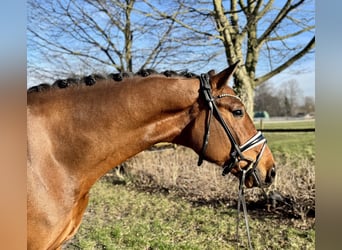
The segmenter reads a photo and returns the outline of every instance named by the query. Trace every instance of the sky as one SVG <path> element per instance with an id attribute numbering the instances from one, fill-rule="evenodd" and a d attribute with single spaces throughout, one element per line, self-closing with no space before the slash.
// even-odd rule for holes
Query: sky
<path id="1" fill-rule="evenodd" d="M 293 68 L 297 67 L 295 65 L 291 67 L 287 70 L 283 72 L 280 73 L 269 80 L 275 88 L 280 88 L 281 84 L 292 79 L 297 81 L 300 89 L 303 91 L 303 97 L 308 96 L 315 97 L 315 60 L 313 57 L 313 59 L 306 61 L 301 67 L 307 69 L 300 72 L 295 72 Z"/>
<path id="2" fill-rule="evenodd" d="M 303 72 L 294 72 L 293 68 L 291 67 L 287 70 L 284 71 L 273 77 L 268 81 L 277 89 L 281 88 L 281 85 L 286 82 L 290 80 L 296 80 L 298 83 L 299 88 L 303 91 L 303 96 L 305 97 L 306 96 L 315 97 L 315 60 L 313 59 L 311 60 L 306 62 L 306 65 L 307 71 Z M 29 79 L 28 80 L 28 87 L 35 85 L 33 81 Z M 217 68 L 216 71 L 217 72 L 222 69 Z M 212 65 L 210 69 L 213 68 Z"/>

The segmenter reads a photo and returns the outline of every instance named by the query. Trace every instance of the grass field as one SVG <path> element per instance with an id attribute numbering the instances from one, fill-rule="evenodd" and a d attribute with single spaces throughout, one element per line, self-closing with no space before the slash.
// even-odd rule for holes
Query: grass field
<path id="1" fill-rule="evenodd" d="M 235 237 L 236 225 L 236 210 L 227 208 L 223 205 L 215 208 L 208 206 L 196 206 L 178 197 L 157 193 L 153 195 L 135 190 L 121 185 L 115 186 L 105 182 L 100 182 L 92 191 L 92 202 L 86 215 L 87 221 L 83 225 L 77 235 L 77 240 L 65 249 L 191 249 L 235 249 L 236 243 Z M 306 230 L 290 227 L 279 219 L 273 219 L 271 215 L 260 218 L 249 217 L 254 249 L 314 249 L 315 234 L 313 229 Z M 240 223 L 241 246 L 247 245 L 243 223 Z"/>
<path id="2" fill-rule="evenodd" d="M 124 173 L 114 170 L 100 180 L 91 190 L 91 200 L 78 234 L 62 249 L 236 249 L 236 217 L 237 179 L 229 175 L 222 178 L 220 168 L 209 163 L 205 162 L 201 168 L 196 167 L 197 157 L 191 150 L 181 147 L 159 151 L 144 151 L 125 163 Z M 275 134 L 269 133 L 266 136 L 278 163 L 277 180 L 266 192 L 277 191 L 292 201 L 294 205 L 285 209 L 286 204 L 255 206 L 262 197 L 260 189 L 247 190 L 246 195 L 253 249 L 315 249 L 315 217 L 309 214 L 307 208 L 311 206 L 310 212 L 314 211 L 315 184 L 314 169 L 314 133 Z M 263 124 L 277 128 L 296 128 L 304 124 L 299 122 L 291 123 L 281 123 Z M 240 249 L 246 249 L 247 242 L 244 224 L 240 221 Z M 314 126 L 313 122 L 304 125 Z"/>
<path id="3" fill-rule="evenodd" d="M 308 159 L 314 161 L 315 157 L 315 133 L 311 132 L 295 132 L 291 133 L 264 133 L 264 134 L 268 141 L 268 144 L 274 153 L 275 157 L 281 158 L 285 157 L 285 161 L 286 159 L 295 157 L 303 159 Z M 263 128 L 267 129 L 288 128 L 315 128 L 315 120 L 299 120 L 297 121 L 264 122 L 263 123 Z M 255 122 L 256 127 L 260 128 L 260 122 Z"/>

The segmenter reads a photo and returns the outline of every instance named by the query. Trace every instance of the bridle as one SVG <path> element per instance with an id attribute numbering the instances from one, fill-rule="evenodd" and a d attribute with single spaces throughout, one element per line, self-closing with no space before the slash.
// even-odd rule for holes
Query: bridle
<path id="1" fill-rule="evenodd" d="M 257 172 L 257 166 L 262 156 L 265 149 L 266 143 L 266 139 L 259 130 L 255 135 L 242 145 L 240 147 L 238 144 L 227 124 L 222 117 L 220 113 L 216 104 L 215 100 L 226 97 L 236 98 L 241 101 L 239 97 L 229 94 L 223 94 L 213 97 L 212 95 L 209 74 L 201 74 L 199 78 L 200 82 L 200 90 L 209 108 L 207 115 L 204 138 L 202 147 L 201 154 L 199 154 L 198 167 L 202 164 L 205 154 L 209 140 L 210 132 L 210 126 L 213 114 L 218 121 L 221 125 L 226 133 L 232 145 L 231 149 L 230 158 L 224 165 L 222 174 L 223 176 L 231 172 L 236 165 L 241 173 L 245 180 L 245 176 L 251 176 L 256 180 L 257 186 L 261 187 L 262 186 L 259 175 Z M 257 156 L 255 160 L 248 158 L 242 153 L 262 143 L 262 147 Z M 245 168 L 241 169 L 239 164 L 242 160 L 248 163 Z"/>

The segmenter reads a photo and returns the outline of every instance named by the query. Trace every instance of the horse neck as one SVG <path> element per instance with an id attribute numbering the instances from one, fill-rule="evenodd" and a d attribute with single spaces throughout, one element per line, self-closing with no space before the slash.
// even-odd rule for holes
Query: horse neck
<path id="1" fill-rule="evenodd" d="M 67 89 L 58 91 L 60 95 L 52 95 L 49 100 L 49 113 L 51 138 L 54 146 L 55 158 L 65 166 L 72 173 L 76 175 L 90 186 L 105 173 L 129 158 L 158 142 L 171 142 L 193 118 L 194 106 L 198 98 L 199 82 L 194 79 L 177 79 L 149 77 L 147 78 L 139 78 L 119 83 L 104 84 L 98 83 L 94 86 L 77 89 Z M 57 96 L 53 102 L 52 96 Z"/>

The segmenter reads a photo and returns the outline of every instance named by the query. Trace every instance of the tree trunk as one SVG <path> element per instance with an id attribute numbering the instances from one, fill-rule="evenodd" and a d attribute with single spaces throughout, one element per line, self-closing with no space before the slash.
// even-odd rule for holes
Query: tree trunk
<path id="1" fill-rule="evenodd" d="M 215 13 L 215 21 L 219 32 L 221 37 L 221 40 L 224 46 L 228 65 L 234 64 L 238 59 L 242 65 L 237 71 L 234 75 L 234 89 L 238 96 L 240 96 L 248 114 L 253 118 L 253 113 L 254 83 L 252 77 L 254 77 L 254 72 L 249 75 L 246 66 L 244 61 L 243 63 L 243 54 L 242 49 L 240 45 L 242 42 L 242 37 L 239 37 L 236 31 L 236 27 L 232 27 L 229 22 L 226 15 L 225 15 L 222 3 L 222 0 L 213 0 Z M 256 56 L 253 50 L 249 62 L 252 66 L 253 64 L 252 56 Z"/>
<path id="2" fill-rule="evenodd" d="M 245 106 L 245 109 L 252 119 L 254 115 L 254 82 L 248 76 L 243 73 L 241 69 L 234 75 L 234 84 L 233 88 L 236 93 L 241 99 Z"/>
<path id="3" fill-rule="evenodd" d="M 125 16 L 126 20 L 125 25 L 125 58 L 127 71 L 132 72 L 133 70 L 132 51 L 133 31 L 132 33 L 131 26 L 131 14 L 133 6 L 135 2 L 135 0 L 126 0 L 127 7 L 126 8 Z"/>

